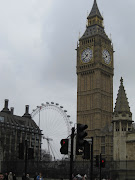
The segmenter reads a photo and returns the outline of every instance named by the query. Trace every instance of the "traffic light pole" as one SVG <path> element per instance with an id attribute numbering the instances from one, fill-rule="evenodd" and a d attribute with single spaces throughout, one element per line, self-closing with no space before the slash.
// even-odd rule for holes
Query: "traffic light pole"
<path id="1" fill-rule="evenodd" d="M 71 149 L 70 162 L 70 180 L 72 180 L 73 168 L 73 150 L 74 140 L 74 136 L 75 128 L 73 126 L 72 130 L 71 139 Z"/>
<path id="2" fill-rule="evenodd" d="M 90 180 L 93 180 L 93 137 L 91 137 L 91 167 L 90 176 Z"/>
<path id="3" fill-rule="evenodd" d="M 100 180 L 101 180 L 101 153 L 100 156 L 100 161 L 99 159 L 100 163 L 99 162 L 100 169 Z"/>
<path id="4" fill-rule="evenodd" d="M 26 178 L 27 170 L 27 153 L 28 151 L 27 140 L 25 140 L 25 176 Z"/>

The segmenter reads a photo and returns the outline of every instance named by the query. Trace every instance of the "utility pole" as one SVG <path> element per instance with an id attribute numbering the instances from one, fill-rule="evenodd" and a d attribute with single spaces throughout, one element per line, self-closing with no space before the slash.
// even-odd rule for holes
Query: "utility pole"
<path id="1" fill-rule="evenodd" d="M 74 139 L 74 135 L 75 129 L 73 126 L 72 130 L 71 139 L 71 149 L 70 162 L 70 180 L 72 180 L 73 168 L 73 153 Z"/>
<path id="2" fill-rule="evenodd" d="M 101 157 L 102 159 L 101 154 L 100 152 L 100 164 L 99 162 L 100 170 L 100 180 L 101 180 Z"/>
<path id="3" fill-rule="evenodd" d="M 93 137 L 91 137 L 91 167 L 90 176 L 90 180 L 93 180 Z"/>

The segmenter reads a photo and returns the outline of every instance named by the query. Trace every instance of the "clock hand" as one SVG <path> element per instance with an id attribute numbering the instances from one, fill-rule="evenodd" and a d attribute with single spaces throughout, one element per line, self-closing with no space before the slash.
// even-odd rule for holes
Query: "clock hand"
<path id="1" fill-rule="evenodd" d="M 82 59 L 84 60 L 87 56 L 89 54 L 85 55 L 86 56 Z"/>
<path id="2" fill-rule="evenodd" d="M 85 54 L 85 58 L 84 56 L 85 59 L 88 55 L 89 54 Z"/>

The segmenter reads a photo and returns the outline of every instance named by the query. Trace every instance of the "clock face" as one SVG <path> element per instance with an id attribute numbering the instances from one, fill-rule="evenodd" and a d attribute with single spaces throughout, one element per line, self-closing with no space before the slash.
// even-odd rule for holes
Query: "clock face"
<path id="1" fill-rule="evenodd" d="M 84 50 L 81 55 L 81 59 L 84 63 L 88 63 L 92 58 L 92 49 L 88 48 Z"/>
<path id="2" fill-rule="evenodd" d="M 105 49 L 102 51 L 102 56 L 105 63 L 108 64 L 111 62 L 111 57 L 109 52 Z"/>

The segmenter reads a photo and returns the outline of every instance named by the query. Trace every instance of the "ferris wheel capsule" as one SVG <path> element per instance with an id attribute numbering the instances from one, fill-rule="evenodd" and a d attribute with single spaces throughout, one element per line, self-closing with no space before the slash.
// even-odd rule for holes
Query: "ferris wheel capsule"
<path id="1" fill-rule="evenodd" d="M 46 102 L 46 104 L 42 103 L 40 107 L 43 108 L 40 110 L 39 106 L 37 107 L 35 111 L 31 113 L 31 116 L 35 123 L 39 125 L 39 129 L 41 127 L 43 131 L 41 132 L 44 140 L 42 145 L 42 149 L 46 150 L 48 147 L 47 140 L 49 140 L 49 145 L 51 146 L 49 150 L 54 149 L 54 153 L 50 152 L 53 157 L 55 153 L 55 157 L 57 157 L 57 159 L 61 159 L 62 157 L 61 153 L 60 152 L 60 146 L 58 145 L 61 139 L 61 138 L 65 138 L 69 136 L 71 132 L 71 125 L 69 119 L 70 116 L 66 114 L 67 110 L 63 110 L 63 106 L 57 106 L 60 104 L 52 102 L 49 105 L 49 102 Z M 50 142 L 52 139 L 53 141 L 53 143 Z"/>

